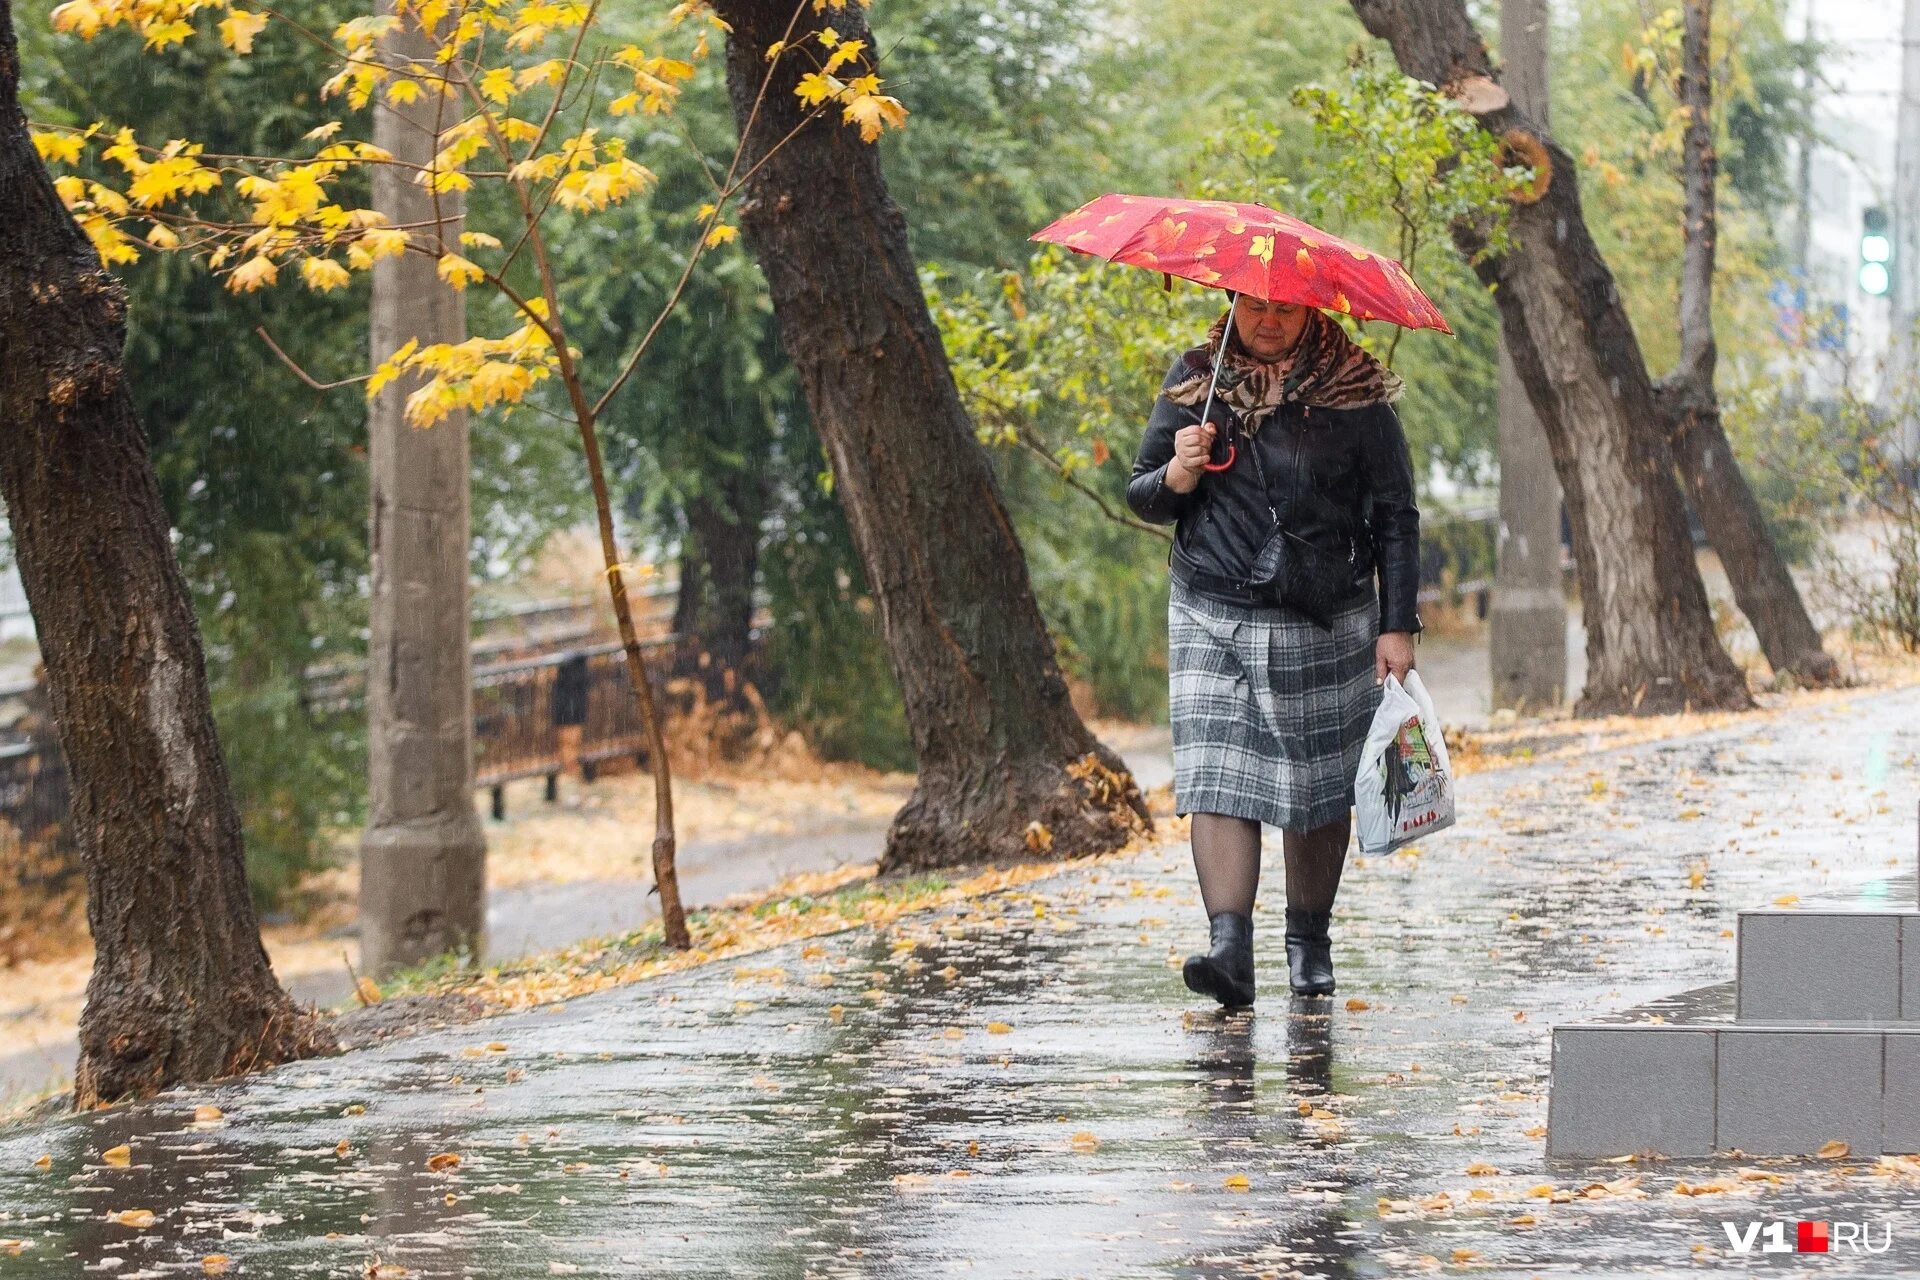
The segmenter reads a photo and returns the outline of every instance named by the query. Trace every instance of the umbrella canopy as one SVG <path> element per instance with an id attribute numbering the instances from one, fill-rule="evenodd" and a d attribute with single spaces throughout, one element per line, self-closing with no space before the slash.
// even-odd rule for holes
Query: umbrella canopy
<path id="1" fill-rule="evenodd" d="M 1292 216 L 1258 204 L 1106 194 L 1057 220 L 1029 238 L 1063 245 L 1071 250 L 1262 298 L 1323 308 L 1363 320 L 1383 320 L 1412 329 L 1427 328 L 1451 334 L 1445 319 L 1397 261 L 1320 230 Z"/>

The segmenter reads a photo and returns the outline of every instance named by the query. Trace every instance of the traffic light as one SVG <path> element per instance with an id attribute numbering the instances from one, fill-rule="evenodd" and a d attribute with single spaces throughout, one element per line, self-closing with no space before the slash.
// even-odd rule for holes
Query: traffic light
<path id="1" fill-rule="evenodd" d="M 1868 207 L 1862 211 L 1863 227 L 1859 245 L 1860 264 L 1858 278 L 1861 288 L 1870 295 L 1883 296 L 1889 291 L 1892 248 L 1886 211 L 1879 207 Z"/>

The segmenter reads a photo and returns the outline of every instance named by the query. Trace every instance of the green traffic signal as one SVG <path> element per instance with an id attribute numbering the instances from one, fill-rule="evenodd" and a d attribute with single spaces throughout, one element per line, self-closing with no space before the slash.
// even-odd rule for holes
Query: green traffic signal
<path id="1" fill-rule="evenodd" d="M 1864 292 L 1873 296 L 1884 296 L 1889 292 L 1891 281 L 1892 242 L 1889 233 L 1889 221 L 1886 211 L 1879 207 L 1868 207 L 1862 211 L 1863 229 L 1859 244 L 1860 266 L 1858 270 L 1858 282 Z"/>

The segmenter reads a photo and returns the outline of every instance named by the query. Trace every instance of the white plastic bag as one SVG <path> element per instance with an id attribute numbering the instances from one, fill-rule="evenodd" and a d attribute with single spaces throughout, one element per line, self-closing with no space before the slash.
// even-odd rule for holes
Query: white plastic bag
<path id="1" fill-rule="evenodd" d="M 1454 795 L 1444 740 L 1436 709 L 1417 671 L 1409 671 L 1404 685 L 1389 673 L 1365 745 L 1355 781 L 1356 824 L 1360 851 L 1367 854 L 1387 853 L 1453 824 L 1455 817 Z"/>

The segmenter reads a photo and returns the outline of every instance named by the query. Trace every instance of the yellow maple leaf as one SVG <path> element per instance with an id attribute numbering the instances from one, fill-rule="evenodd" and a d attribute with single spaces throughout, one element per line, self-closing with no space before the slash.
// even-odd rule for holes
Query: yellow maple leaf
<path id="1" fill-rule="evenodd" d="M 346 286 L 350 283 L 350 273 L 345 267 L 332 259 L 308 257 L 301 262 L 300 269 L 303 282 L 312 290 L 324 293 Z"/>
<path id="2" fill-rule="evenodd" d="M 31 137 L 36 150 L 43 161 L 57 161 L 68 164 L 78 164 L 84 142 L 82 136 L 76 133 L 55 133 L 43 131 L 32 131 Z"/>
<path id="3" fill-rule="evenodd" d="M 163 50 L 168 44 L 183 43 L 193 32 L 191 25 L 184 21 L 177 19 L 169 22 L 156 22 L 147 24 L 144 29 L 146 47 L 156 51 Z"/>
<path id="4" fill-rule="evenodd" d="M 409 243 L 408 233 L 404 229 L 385 227 L 366 229 L 357 244 L 364 247 L 371 260 L 392 256 L 396 257 L 405 253 Z"/>
<path id="5" fill-rule="evenodd" d="M 458 170 L 442 169 L 433 169 L 416 177 L 416 181 L 436 194 L 442 194 L 452 191 L 464 192 L 471 189 L 472 183 L 467 174 Z"/>
<path id="6" fill-rule="evenodd" d="M 252 292 L 277 281 L 277 265 L 265 255 L 255 255 L 235 269 L 228 277 L 227 286 L 233 292 Z"/>
<path id="7" fill-rule="evenodd" d="M 54 30 L 63 33 L 75 33 L 84 39 L 91 39 L 105 24 L 99 8 L 88 0 L 70 0 L 55 7 L 49 15 Z"/>
<path id="8" fill-rule="evenodd" d="M 844 123 L 858 123 L 863 141 L 871 143 L 876 140 L 887 126 L 903 128 L 907 117 L 907 111 L 897 99 L 885 95 L 869 94 L 855 99 L 844 108 Z"/>
<path id="9" fill-rule="evenodd" d="M 251 54 L 254 38 L 269 22 L 265 13 L 252 13 L 235 9 L 217 25 L 223 42 L 240 55 Z"/>
<path id="10" fill-rule="evenodd" d="M 838 78 L 819 72 L 811 72 L 801 78 L 795 87 L 794 92 L 806 106 L 812 107 L 838 95 L 844 90 L 845 86 Z"/>
<path id="11" fill-rule="evenodd" d="M 860 56 L 867 46 L 864 40 L 849 40 L 840 42 L 828 59 L 823 69 L 826 73 L 832 73 L 845 64 Z"/>
<path id="12" fill-rule="evenodd" d="M 562 59 L 550 59 L 523 69 L 517 77 L 517 83 L 523 90 L 544 82 L 550 86 L 557 86 L 566 80 L 569 70 L 568 63 Z"/>
<path id="13" fill-rule="evenodd" d="M 512 68 L 502 66 L 490 69 L 481 76 L 478 87 L 483 97 L 492 102 L 503 105 L 510 101 L 516 91 L 515 78 Z"/>
<path id="14" fill-rule="evenodd" d="M 717 224 L 705 236 L 703 242 L 707 247 L 715 247 L 737 239 L 739 234 L 736 227 L 726 224 Z"/>

